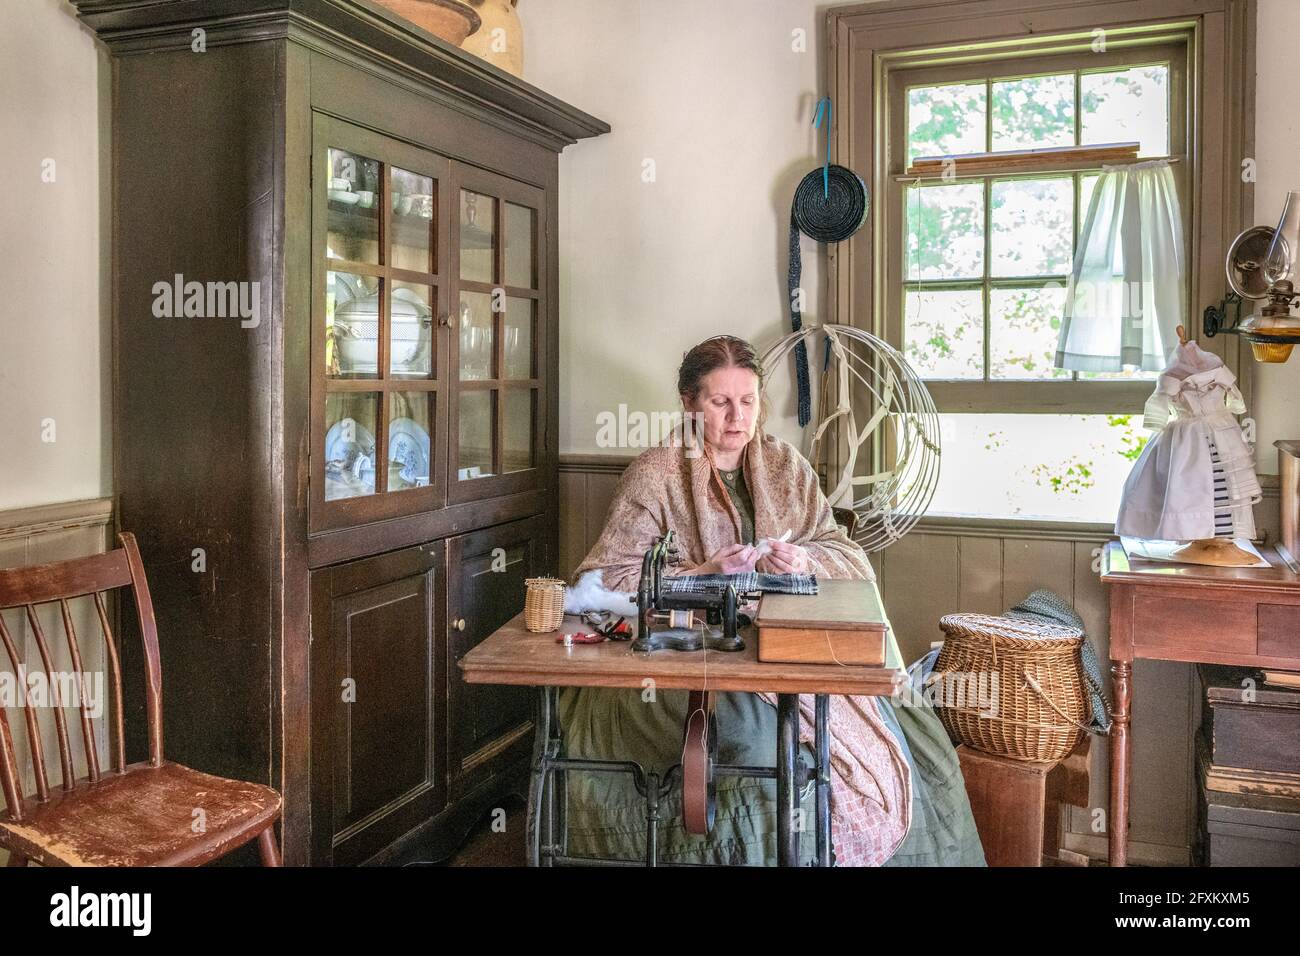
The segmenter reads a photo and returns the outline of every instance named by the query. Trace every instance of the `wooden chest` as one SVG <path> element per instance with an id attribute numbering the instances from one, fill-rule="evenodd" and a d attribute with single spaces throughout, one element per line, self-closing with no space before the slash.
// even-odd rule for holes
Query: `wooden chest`
<path id="1" fill-rule="evenodd" d="M 1199 825 L 1195 857 L 1202 866 L 1300 866 L 1300 799 L 1255 793 L 1229 793 L 1212 790 L 1205 786 L 1208 767 L 1206 763 L 1207 750 L 1203 745 L 1198 762 L 1199 777 L 1198 798 Z"/>
<path id="2" fill-rule="evenodd" d="M 1215 768 L 1236 768 L 1268 774 L 1300 774 L 1300 691 L 1272 688 L 1263 684 L 1258 670 L 1201 664 L 1197 669 L 1205 695 L 1202 716 L 1202 731 L 1210 764 Z"/>

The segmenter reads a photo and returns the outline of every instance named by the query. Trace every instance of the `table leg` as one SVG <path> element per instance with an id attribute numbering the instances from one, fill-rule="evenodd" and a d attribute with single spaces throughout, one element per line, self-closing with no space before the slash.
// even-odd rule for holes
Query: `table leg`
<path id="1" fill-rule="evenodd" d="M 818 693 L 815 698 L 816 810 L 816 834 L 817 866 L 829 868 L 832 864 L 832 852 L 829 802 L 830 792 L 830 772 L 829 695 Z"/>
<path id="2" fill-rule="evenodd" d="M 1109 834 L 1109 862 L 1112 867 L 1126 867 L 1127 856 L 1131 745 L 1130 740 L 1131 706 L 1131 661 L 1115 660 L 1111 667 L 1114 700 L 1112 729 L 1110 737 L 1110 781 L 1108 830 Z"/>
<path id="3" fill-rule="evenodd" d="M 777 853 L 779 866 L 799 866 L 798 849 L 799 831 L 794 825 L 799 789 L 795 779 L 795 771 L 798 755 L 798 725 L 799 719 L 798 696 L 790 694 L 777 694 Z"/>
<path id="4" fill-rule="evenodd" d="M 529 866 L 542 866 L 542 839 L 551 840 L 551 834 L 542 835 L 547 828 L 543 826 L 543 819 L 550 823 L 551 785 L 551 758 L 557 754 L 558 725 L 555 713 L 556 696 L 554 688 L 540 686 L 535 717 L 535 742 L 530 777 L 529 800 L 527 809 L 526 840 Z"/>

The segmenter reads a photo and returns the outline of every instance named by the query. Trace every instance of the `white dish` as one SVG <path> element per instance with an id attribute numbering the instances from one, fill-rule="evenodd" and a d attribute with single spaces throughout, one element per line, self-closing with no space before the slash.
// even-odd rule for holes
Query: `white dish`
<path id="1" fill-rule="evenodd" d="M 331 200 L 342 203 L 346 205 L 356 205 L 360 200 L 359 195 L 350 191 L 344 190 L 332 189 L 328 191 L 328 195 Z"/>
<path id="2" fill-rule="evenodd" d="M 430 441 L 428 433 L 420 424 L 411 418 L 404 417 L 392 420 L 389 430 L 388 454 L 390 462 L 390 491 L 394 475 L 400 479 L 404 487 L 422 487 L 428 484 L 430 465 Z"/>

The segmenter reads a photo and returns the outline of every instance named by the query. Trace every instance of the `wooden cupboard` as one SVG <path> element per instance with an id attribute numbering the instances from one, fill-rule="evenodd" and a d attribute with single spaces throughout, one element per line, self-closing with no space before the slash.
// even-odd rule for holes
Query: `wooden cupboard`
<path id="1" fill-rule="evenodd" d="M 283 844 L 286 863 L 343 864 L 441 858 L 508 791 L 519 787 L 527 759 L 532 701 L 515 691 L 467 687 L 455 660 L 522 607 L 524 577 L 557 571 L 558 336 L 556 290 L 558 153 L 577 140 L 607 132 L 608 125 L 432 37 L 366 0 L 71 0 L 109 49 L 112 64 L 113 432 L 116 521 L 140 540 L 159 618 L 168 756 L 203 770 L 275 785 L 284 794 Z M 128 745 L 143 738 L 142 700 L 127 700 Z"/>

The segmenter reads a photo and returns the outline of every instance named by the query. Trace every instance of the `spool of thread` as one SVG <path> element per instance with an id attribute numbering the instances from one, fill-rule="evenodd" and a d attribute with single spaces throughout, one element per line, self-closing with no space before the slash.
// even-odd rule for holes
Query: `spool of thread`
<path id="1" fill-rule="evenodd" d="M 673 628 L 691 629 L 693 626 L 694 611 L 687 609 L 685 610 L 670 610 L 668 613 L 669 626 Z"/>

